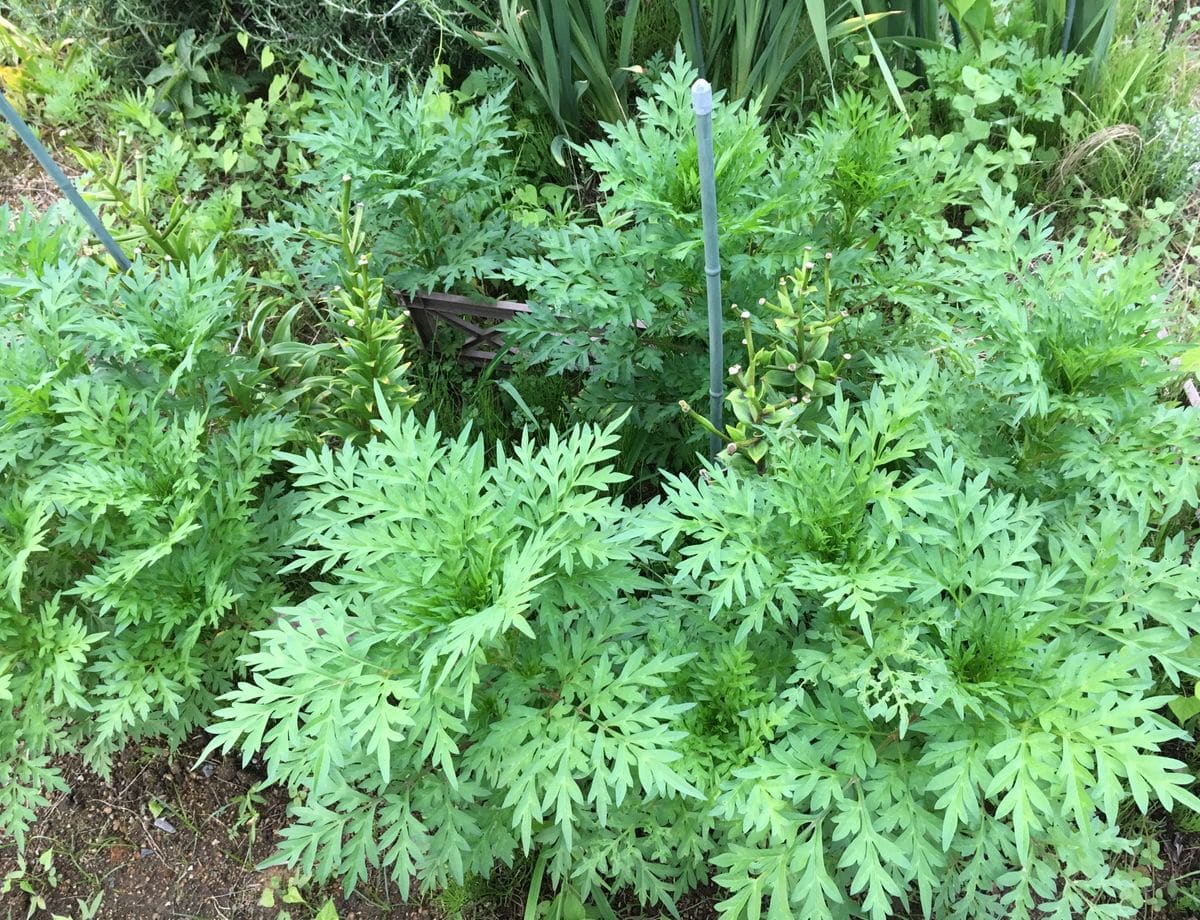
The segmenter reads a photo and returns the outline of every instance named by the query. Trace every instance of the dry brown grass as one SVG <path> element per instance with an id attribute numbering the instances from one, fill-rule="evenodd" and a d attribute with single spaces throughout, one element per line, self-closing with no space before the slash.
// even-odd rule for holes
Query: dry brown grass
<path id="1" fill-rule="evenodd" d="M 1055 170 L 1051 188 L 1056 190 L 1062 188 L 1068 179 L 1077 172 L 1081 166 L 1099 151 L 1111 145 L 1127 142 L 1137 153 L 1143 145 L 1143 138 L 1139 129 L 1131 124 L 1118 124 L 1093 132 L 1074 146 L 1063 156 Z"/>

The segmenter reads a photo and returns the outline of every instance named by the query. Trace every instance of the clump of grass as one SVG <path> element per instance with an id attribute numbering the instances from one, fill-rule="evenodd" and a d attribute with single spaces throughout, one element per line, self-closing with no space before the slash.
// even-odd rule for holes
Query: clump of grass
<path id="1" fill-rule="evenodd" d="M 573 389 L 571 380 L 562 376 L 541 376 L 497 363 L 480 369 L 464 366 L 451 356 L 433 355 L 415 348 L 409 375 L 423 396 L 415 411 L 423 417 L 434 416 L 443 432 L 456 433 L 469 424 L 490 446 L 498 441 L 509 443 L 520 437 L 522 431 L 527 429 L 535 434 L 546 431 L 552 426 L 561 431 L 573 421 L 570 405 Z"/>

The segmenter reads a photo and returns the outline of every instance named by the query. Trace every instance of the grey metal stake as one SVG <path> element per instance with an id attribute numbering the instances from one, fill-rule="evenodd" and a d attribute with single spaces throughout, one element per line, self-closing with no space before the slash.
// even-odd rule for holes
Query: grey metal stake
<path id="1" fill-rule="evenodd" d="M 701 78 L 692 85 L 692 98 L 696 121 L 705 271 L 708 314 L 710 359 L 709 392 L 710 401 L 709 416 L 712 425 L 719 431 L 723 430 L 723 382 L 724 376 L 721 274 L 718 241 L 717 210 L 712 127 L 713 98 L 711 85 Z M 721 439 L 715 434 L 710 434 L 710 453 L 715 457 L 721 449 Z"/>
<path id="2" fill-rule="evenodd" d="M 0 89 L 0 114 L 15 130 L 21 140 L 51 177 L 64 195 L 81 215 L 112 256 L 123 272 L 132 265 L 119 245 L 109 233 L 97 215 L 82 198 L 71 181 L 6 98 L 5 94 Z"/>

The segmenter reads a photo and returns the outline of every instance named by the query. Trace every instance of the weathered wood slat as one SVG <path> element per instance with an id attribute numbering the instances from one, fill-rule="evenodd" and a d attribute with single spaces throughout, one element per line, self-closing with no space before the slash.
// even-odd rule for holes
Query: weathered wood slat
<path id="1" fill-rule="evenodd" d="M 502 321 L 533 312 L 527 303 L 503 300 L 480 302 L 464 296 L 439 292 L 419 292 L 410 297 L 395 291 L 396 300 L 407 309 L 422 343 L 428 349 L 435 347 L 437 326 L 442 323 L 464 333 L 465 337 L 457 352 L 459 359 L 479 364 L 489 363 L 505 350 L 501 332 L 498 326 L 483 327 L 472 319 Z M 603 340 L 603 330 L 597 330 L 588 338 L 595 343 Z M 633 324 L 639 333 L 647 329 L 644 321 L 638 320 Z"/>
<path id="2" fill-rule="evenodd" d="M 479 302 L 465 296 L 438 292 L 419 292 L 410 298 L 397 292 L 396 297 L 407 309 L 423 346 L 433 348 L 436 343 L 436 332 L 439 321 L 465 333 L 465 339 L 458 350 L 459 359 L 476 363 L 488 363 L 504 350 L 500 329 L 495 327 L 483 327 L 471 319 L 501 321 L 532 312 L 526 303 L 510 301 Z"/>
<path id="3" fill-rule="evenodd" d="M 423 309 L 443 315 L 467 315 L 497 319 L 507 319 L 517 314 L 532 312 L 526 303 L 510 301 L 479 302 L 463 296 L 443 293 L 422 293 L 418 294 L 414 299 L 419 300 Z"/>

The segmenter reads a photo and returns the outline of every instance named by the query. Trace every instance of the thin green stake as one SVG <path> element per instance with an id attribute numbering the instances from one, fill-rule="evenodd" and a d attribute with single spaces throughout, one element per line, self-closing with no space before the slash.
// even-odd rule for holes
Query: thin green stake
<path id="1" fill-rule="evenodd" d="M 718 240 L 717 210 L 712 125 L 713 98 L 711 85 L 704 79 L 694 82 L 692 89 L 693 108 L 696 116 L 696 135 L 697 139 L 709 333 L 710 364 L 709 387 L 710 406 L 709 417 L 715 431 L 723 431 L 723 382 L 724 376 L 721 274 Z M 711 455 L 715 457 L 721 449 L 721 438 L 716 434 L 710 434 L 709 443 Z"/>

